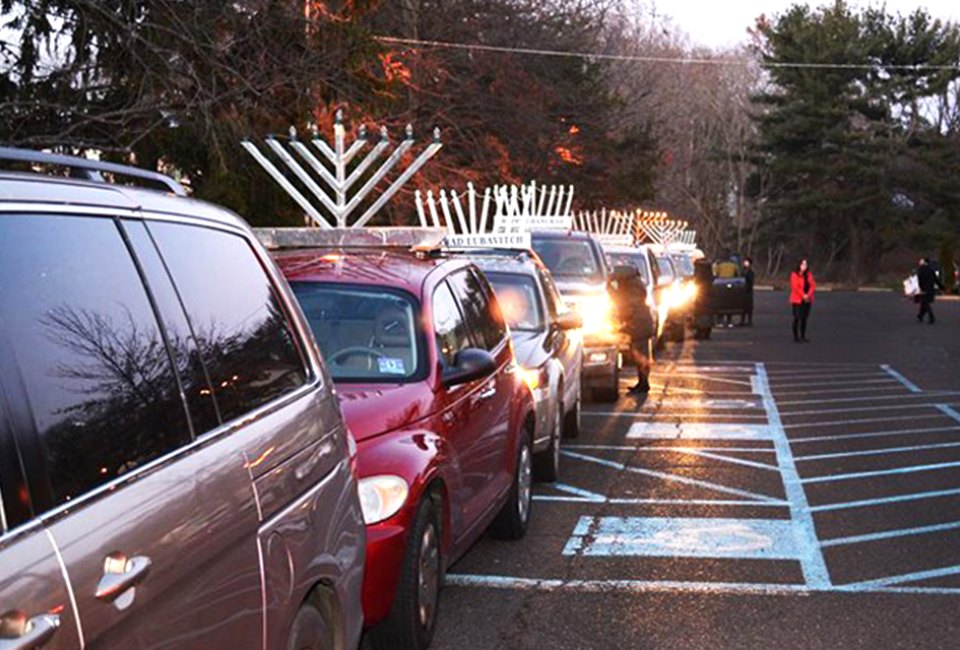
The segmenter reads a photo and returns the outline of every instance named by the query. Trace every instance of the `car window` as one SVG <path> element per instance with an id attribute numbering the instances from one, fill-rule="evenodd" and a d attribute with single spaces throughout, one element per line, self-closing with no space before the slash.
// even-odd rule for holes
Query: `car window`
<path id="1" fill-rule="evenodd" d="M 674 254 L 672 257 L 674 264 L 682 277 L 692 277 L 694 273 L 694 268 L 692 260 L 687 254 Z"/>
<path id="2" fill-rule="evenodd" d="M 53 504 L 63 504 L 113 479 L 126 474 L 192 440 L 184 406 L 171 360 L 142 281 L 116 222 L 103 218 L 23 215 L 0 218 L 0 325 L 13 353 L 30 408 L 39 446 L 47 467 Z"/>
<path id="3" fill-rule="evenodd" d="M 444 367 L 452 367 L 457 353 L 472 346 L 469 331 L 456 300 L 446 282 L 442 282 L 434 292 L 432 305 L 434 329 L 436 338 L 438 355 Z"/>
<path id="4" fill-rule="evenodd" d="M 217 428 L 221 423 L 212 386 L 201 358 L 198 344 L 187 320 L 184 310 L 170 277 L 143 221 L 124 221 L 123 226 L 138 260 L 159 311 L 163 316 L 163 327 L 177 370 L 196 435 Z"/>
<path id="5" fill-rule="evenodd" d="M 403 382 L 419 378 L 422 364 L 420 343 L 419 310 L 412 298 L 402 293 L 377 288 L 310 282 L 292 282 L 291 286 L 314 333 L 333 379 L 340 381 L 376 381 Z"/>
<path id="6" fill-rule="evenodd" d="M 631 266 L 637 269 L 640 275 L 642 280 L 646 286 L 651 286 L 651 282 L 650 269 L 644 253 L 611 253 L 609 256 L 611 266 Z"/>
<path id="7" fill-rule="evenodd" d="M 534 238 L 532 243 L 536 252 L 555 277 L 562 278 L 578 278 L 588 281 L 599 282 L 603 280 L 603 271 L 600 265 L 601 261 L 598 257 L 590 241 L 585 239 L 547 238 Z"/>
<path id="8" fill-rule="evenodd" d="M 242 237 L 210 228 L 152 221 L 148 227 L 170 272 L 186 310 L 205 367 L 210 376 L 217 405 L 223 421 L 234 419 L 305 384 L 307 379 L 304 364 L 296 345 L 292 330 L 270 280 L 250 246 Z"/>
<path id="9" fill-rule="evenodd" d="M 489 272 L 485 275 L 493 286 L 502 312 L 511 330 L 524 331 L 542 331 L 545 327 L 539 287 L 534 277 L 515 273 L 507 273 Z"/>
<path id="10" fill-rule="evenodd" d="M 448 279 L 449 284 L 463 309 L 464 317 L 475 337 L 477 346 L 492 352 L 506 337 L 506 326 L 498 304 L 493 296 L 492 290 L 484 279 L 471 269 L 455 272 Z"/>
<path id="11" fill-rule="evenodd" d="M 562 300 L 560 294 L 548 272 L 545 272 L 543 268 L 538 267 L 537 271 L 541 282 L 548 313 L 551 319 L 556 319 L 562 309 Z"/>
<path id="12" fill-rule="evenodd" d="M 662 276 L 666 276 L 672 279 L 676 276 L 672 263 L 668 256 L 664 255 L 657 256 L 657 260 L 659 267 L 659 274 Z"/>

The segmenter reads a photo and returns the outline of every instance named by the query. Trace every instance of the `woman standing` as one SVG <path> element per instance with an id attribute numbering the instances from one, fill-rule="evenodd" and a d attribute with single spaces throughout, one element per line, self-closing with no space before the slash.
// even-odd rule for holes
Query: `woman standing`
<path id="1" fill-rule="evenodd" d="M 790 300 L 793 312 L 793 333 L 795 342 L 809 342 L 806 337 L 807 323 L 813 302 L 816 284 L 813 276 L 809 269 L 807 259 L 802 259 L 795 271 L 791 273 L 791 289 Z"/>

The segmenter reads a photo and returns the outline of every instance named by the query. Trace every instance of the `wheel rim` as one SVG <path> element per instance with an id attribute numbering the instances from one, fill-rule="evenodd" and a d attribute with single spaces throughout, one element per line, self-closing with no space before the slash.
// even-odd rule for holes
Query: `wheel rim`
<path id="1" fill-rule="evenodd" d="M 436 529 L 432 522 L 427 525 L 421 538 L 419 554 L 418 605 L 419 620 L 422 627 L 429 628 L 432 622 L 436 609 L 439 587 L 439 550 Z"/>
<path id="2" fill-rule="evenodd" d="M 530 450 L 528 444 L 523 444 L 520 455 L 518 471 L 518 513 L 521 521 L 526 522 L 529 513 L 532 487 L 532 467 Z"/>

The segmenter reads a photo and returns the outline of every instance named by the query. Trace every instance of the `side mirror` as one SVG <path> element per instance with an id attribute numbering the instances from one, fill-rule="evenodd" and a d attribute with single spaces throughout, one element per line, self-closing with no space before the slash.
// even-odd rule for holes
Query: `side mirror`
<path id="1" fill-rule="evenodd" d="M 556 325 L 562 330 L 566 331 L 571 330 L 583 328 L 583 319 L 580 314 L 572 310 L 568 310 L 559 314 L 556 321 Z"/>
<path id="2" fill-rule="evenodd" d="M 448 388 L 464 384 L 489 376 L 497 370 L 497 363 L 493 355 L 484 350 L 473 348 L 468 348 L 457 353 L 454 360 L 454 365 L 444 370 L 442 377 L 443 384 Z"/>

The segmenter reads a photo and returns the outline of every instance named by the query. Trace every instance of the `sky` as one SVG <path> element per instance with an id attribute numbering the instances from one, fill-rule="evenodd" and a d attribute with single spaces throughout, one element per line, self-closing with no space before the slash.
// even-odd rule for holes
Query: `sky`
<path id="1" fill-rule="evenodd" d="M 733 47 L 745 41 L 747 27 L 752 26 L 756 17 L 764 13 L 770 16 L 784 11 L 796 2 L 789 0 L 656 0 L 657 13 L 671 17 L 674 24 L 689 34 L 693 42 L 715 48 Z M 960 0 L 887 0 L 885 4 L 891 13 L 910 14 L 919 7 L 924 7 L 936 18 L 960 22 Z M 881 2 L 851 1 L 851 5 L 859 7 L 880 6 Z M 823 4 L 824 0 L 809 0 L 808 4 L 815 6 Z"/>

